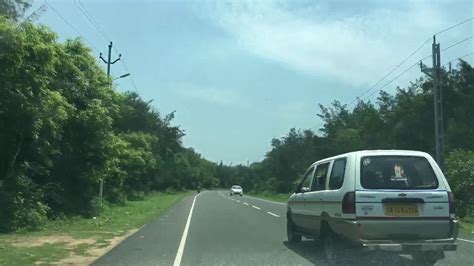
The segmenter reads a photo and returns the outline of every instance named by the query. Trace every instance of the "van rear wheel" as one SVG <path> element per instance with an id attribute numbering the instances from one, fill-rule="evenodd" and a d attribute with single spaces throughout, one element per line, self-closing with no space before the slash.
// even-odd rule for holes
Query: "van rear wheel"
<path id="1" fill-rule="evenodd" d="M 322 242 L 325 256 L 328 261 L 333 261 L 335 257 L 335 250 L 336 240 L 334 234 L 330 231 L 328 232 L 326 232 L 322 237 Z"/>
<path id="2" fill-rule="evenodd" d="M 295 230 L 295 226 L 291 220 L 291 219 L 289 216 L 287 219 L 287 234 L 288 242 L 290 242 L 292 244 L 296 243 L 301 242 L 302 238 L 302 236 L 298 234 L 296 234 Z"/>
<path id="3" fill-rule="evenodd" d="M 345 246 L 340 238 L 333 231 L 327 223 L 322 223 L 321 234 L 321 242 L 323 249 L 324 255 L 327 263 L 332 264 L 336 263 L 336 261 L 341 255 L 345 254 Z"/>

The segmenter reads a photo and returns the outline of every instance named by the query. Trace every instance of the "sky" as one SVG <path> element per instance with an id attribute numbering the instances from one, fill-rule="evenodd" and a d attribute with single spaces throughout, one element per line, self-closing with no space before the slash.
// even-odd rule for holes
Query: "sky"
<path id="1" fill-rule="evenodd" d="M 422 58 L 431 54 L 431 39 L 433 34 L 474 16 L 474 5 L 472 1 L 337 1 L 283 0 L 240 1 L 76 0 L 46 0 L 50 5 L 37 22 L 51 27 L 58 35 L 59 41 L 80 36 L 91 48 L 97 59 L 100 51 L 106 56 L 108 41 L 112 40 L 123 60 L 113 64 L 111 74 L 116 77 L 131 72 L 131 77 L 115 80 L 116 89 L 120 91 L 137 91 L 146 101 L 153 100 L 152 104 L 164 115 L 176 110 L 174 123 L 185 130 L 184 147 L 191 147 L 211 161 L 237 164 L 262 160 L 271 147 L 271 139 L 283 137 L 292 127 L 318 131 L 323 122 L 317 116 L 319 109 L 318 104 L 328 105 L 335 100 L 348 104 L 358 97 L 363 99 L 382 88 L 393 93 L 397 86 L 406 86 L 421 75 L 419 67 L 413 67 L 392 82 L 388 83 Z M 474 19 L 436 36 L 443 49 L 474 34 Z M 474 37 L 441 53 L 442 64 L 474 51 Z M 420 49 L 381 82 L 377 82 L 398 65 L 423 43 Z M 98 31 L 87 18 L 84 9 L 90 13 L 100 26 Z M 44 0 L 35 0 L 33 10 L 43 4 Z M 473 64 L 474 55 L 463 58 Z M 367 99 L 376 100 L 377 92 Z M 118 56 L 114 49 L 113 57 Z M 431 61 L 424 62 L 429 66 Z"/>

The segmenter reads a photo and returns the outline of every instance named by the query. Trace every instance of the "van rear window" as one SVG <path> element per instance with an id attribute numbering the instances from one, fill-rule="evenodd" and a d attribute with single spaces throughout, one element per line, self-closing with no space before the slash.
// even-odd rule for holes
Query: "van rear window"
<path id="1" fill-rule="evenodd" d="M 438 180 L 430 164 L 426 158 L 414 156 L 366 156 L 361 158 L 361 184 L 363 188 L 370 189 L 434 189 L 438 188 Z"/>

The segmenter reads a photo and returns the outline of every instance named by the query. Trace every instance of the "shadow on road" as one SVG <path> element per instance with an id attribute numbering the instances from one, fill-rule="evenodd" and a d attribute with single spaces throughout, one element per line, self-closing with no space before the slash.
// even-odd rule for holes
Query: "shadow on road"
<path id="1" fill-rule="evenodd" d="M 380 251 L 374 252 L 363 252 L 355 248 L 346 247 L 341 251 L 337 258 L 332 261 L 328 261 L 323 258 L 325 258 L 322 246 L 315 241 L 311 240 L 305 240 L 299 243 L 291 244 L 287 241 L 282 242 L 288 248 L 312 263 L 316 265 L 375 265 L 381 265 L 388 266 L 395 265 L 399 266 L 406 265 L 416 265 L 411 259 L 403 256 L 392 253 Z"/>

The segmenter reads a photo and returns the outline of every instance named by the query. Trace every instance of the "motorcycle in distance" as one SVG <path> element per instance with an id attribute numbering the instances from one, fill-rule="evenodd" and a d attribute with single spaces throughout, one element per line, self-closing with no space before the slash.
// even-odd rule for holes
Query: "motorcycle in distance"
<path id="1" fill-rule="evenodd" d="M 201 187 L 199 185 L 197 188 L 197 193 L 200 193 Z"/>

